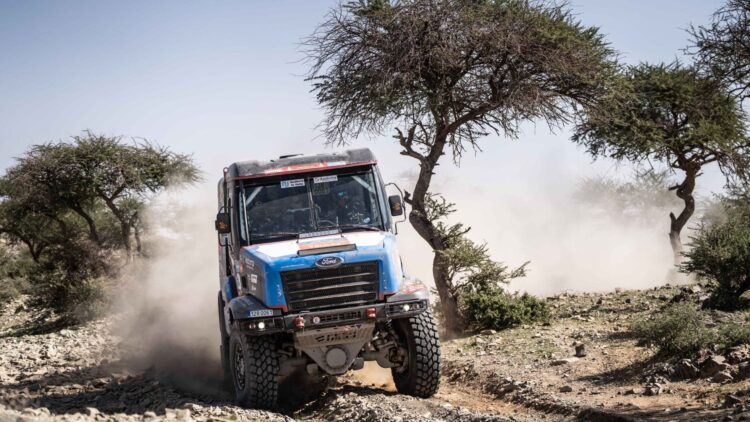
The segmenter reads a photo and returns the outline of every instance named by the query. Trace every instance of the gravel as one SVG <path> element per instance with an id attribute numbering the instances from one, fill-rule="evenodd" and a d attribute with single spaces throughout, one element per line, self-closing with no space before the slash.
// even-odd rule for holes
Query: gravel
<path id="1" fill-rule="evenodd" d="M 6 328 L 21 321 L 16 314 L 10 324 L 7 317 L 10 305 L 5 305 L 5 313 L 0 313 L 0 327 L 6 327 L 0 333 L 0 421 L 68 420 L 73 421 L 142 421 L 175 420 L 226 421 L 230 420 L 291 421 L 297 419 L 347 421 L 352 420 L 375 421 L 508 421 L 498 416 L 486 415 L 436 399 L 420 399 L 396 394 L 376 388 L 353 385 L 331 383 L 331 387 L 321 395 L 305 398 L 308 402 L 288 404 L 284 413 L 245 409 L 234 405 L 229 393 L 220 388 L 220 381 L 196 379 L 193 384 L 167 377 L 154 367 L 139 368 L 133 364 L 132 354 L 136 352 L 126 341 L 111 334 L 116 323 L 113 319 L 96 321 L 83 326 L 39 335 L 18 335 Z M 187 374 L 205 372 L 205 368 L 184 368 Z"/>

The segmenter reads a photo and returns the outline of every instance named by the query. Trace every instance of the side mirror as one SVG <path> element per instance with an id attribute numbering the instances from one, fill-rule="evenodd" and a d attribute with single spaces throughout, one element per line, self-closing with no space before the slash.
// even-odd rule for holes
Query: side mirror
<path id="1" fill-rule="evenodd" d="M 220 213 L 216 214 L 215 227 L 219 234 L 225 234 L 230 233 L 230 217 L 229 213 Z"/>
<path id="2" fill-rule="evenodd" d="M 388 200 L 391 213 L 392 216 L 400 216 L 404 213 L 402 199 L 400 195 L 393 195 L 388 197 Z"/>

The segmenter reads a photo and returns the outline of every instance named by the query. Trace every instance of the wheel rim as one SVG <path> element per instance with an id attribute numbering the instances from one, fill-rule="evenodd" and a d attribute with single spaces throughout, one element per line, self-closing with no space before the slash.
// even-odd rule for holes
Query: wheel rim
<path id="1" fill-rule="evenodd" d="M 242 345 L 238 343 L 235 347 L 234 352 L 234 376 L 235 384 L 239 390 L 244 390 L 245 386 L 245 372 L 244 355 Z"/>

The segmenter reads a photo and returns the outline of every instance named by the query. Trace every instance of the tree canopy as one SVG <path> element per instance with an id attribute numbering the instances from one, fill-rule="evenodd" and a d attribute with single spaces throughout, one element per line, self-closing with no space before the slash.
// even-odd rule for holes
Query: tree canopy
<path id="1" fill-rule="evenodd" d="M 693 54 L 700 69 L 726 83 L 732 93 L 744 100 L 750 97 L 750 0 L 729 0 L 726 5 L 717 11 L 709 25 L 705 26 L 691 27 L 690 32 L 693 37 L 693 45 L 688 51 Z"/>
<path id="2" fill-rule="evenodd" d="M 198 172 L 191 158 L 145 141 L 124 142 L 122 137 L 108 137 L 86 132 L 66 142 L 53 142 L 32 146 L 0 179 L 0 234 L 8 243 L 25 245 L 33 262 L 29 276 L 35 284 L 34 292 L 44 304 L 59 308 L 88 306 L 93 296 L 101 293 L 91 285 L 96 278 L 109 275 L 116 266 L 112 254 L 123 250 L 127 259 L 133 258 L 131 244 L 135 241 L 137 253 L 141 250 L 140 235 L 142 224 L 139 214 L 151 196 L 174 184 L 197 181 Z"/>
<path id="3" fill-rule="evenodd" d="M 52 220 L 64 212 L 73 212 L 85 222 L 90 239 L 100 246 L 112 246 L 113 242 L 130 252 L 132 234 L 137 236 L 140 223 L 138 213 L 148 197 L 160 191 L 170 183 L 192 182 L 197 180 L 197 170 L 189 157 L 152 144 L 146 141 L 135 141 L 131 144 L 124 143 L 121 137 L 108 137 L 87 132 L 82 136 L 74 136 L 71 142 L 53 142 L 34 146 L 9 169 L 4 177 L 4 197 L 16 206 L 20 206 L 29 215 L 40 215 Z M 96 218 L 106 218 L 105 207 L 120 227 L 118 236 L 109 239 L 102 235 Z"/>

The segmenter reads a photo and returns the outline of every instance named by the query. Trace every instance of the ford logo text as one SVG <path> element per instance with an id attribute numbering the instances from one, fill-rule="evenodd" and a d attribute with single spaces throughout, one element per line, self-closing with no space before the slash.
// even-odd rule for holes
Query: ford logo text
<path id="1" fill-rule="evenodd" d="M 329 257 L 324 257 L 317 260 L 315 264 L 317 268 L 335 268 L 341 265 L 345 261 L 341 258 L 336 256 L 327 256 Z"/>

